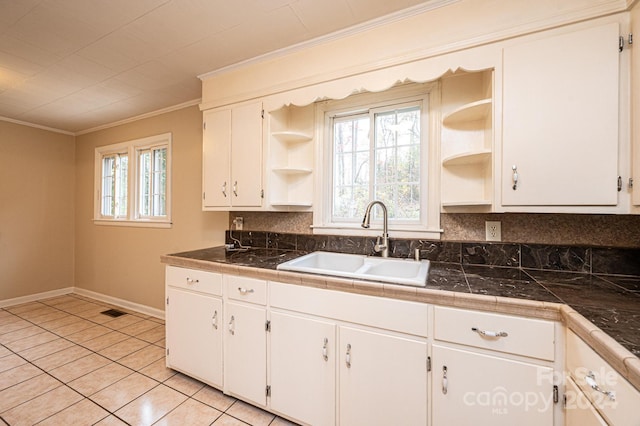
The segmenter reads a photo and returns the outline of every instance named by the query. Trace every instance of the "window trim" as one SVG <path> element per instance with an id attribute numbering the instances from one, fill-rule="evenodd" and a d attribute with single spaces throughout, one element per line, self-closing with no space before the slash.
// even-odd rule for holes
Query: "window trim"
<path id="1" fill-rule="evenodd" d="M 172 180 L 171 176 L 172 140 L 172 133 L 162 134 L 99 147 L 95 147 L 94 176 L 94 224 L 101 225 L 170 228 L 172 224 L 171 208 Z M 166 215 L 161 217 L 145 217 L 139 215 L 139 195 L 140 191 L 139 158 L 140 151 L 160 147 L 167 147 L 166 173 Z M 125 217 L 115 217 L 103 216 L 101 207 L 102 199 L 102 160 L 105 156 L 126 152 L 128 156 L 127 183 L 127 213 Z"/>
<path id="2" fill-rule="evenodd" d="M 439 173 L 440 117 L 439 107 L 440 87 L 438 82 L 416 84 L 408 84 L 380 92 L 359 94 L 340 100 L 331 100 L 318 103 L 316 110 L 317 131 L 316 176 L 313 218 L 313 234 L 321 234 L 375 236 L 381 232 L 381 221 L 374 222 L 372 229 L 362 229 L 359 222 L 333 222 L 332 217 L 332 194 L 333 180 L 332 149 L 329 138 L 332 133 L 332 121 L 327 117 L 347 115 L 374 110 L 379 108 L 419 101 L 427 106 L 422 112 L 422 127 L 427 130 L 427 140 L 421 155 L 421 164 L 427 164 L 426 174 L 423 169 L 420 176 L 421 188 L 426 188 L 426 197 L 421 195 L 421 219 L 415 224 L 404 222 L 389 222 L 389 232 L 391 236 L 405 238 L 422 238 L 439 239 L 442 232 L 440 228 L 439 188 L 440 184 Z"/>

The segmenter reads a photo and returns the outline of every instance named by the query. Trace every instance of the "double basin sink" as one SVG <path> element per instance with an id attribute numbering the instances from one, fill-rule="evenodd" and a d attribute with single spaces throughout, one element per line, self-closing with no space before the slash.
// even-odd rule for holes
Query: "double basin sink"
<path id="1" fill-rule="evenodd" d="M 373 257 L 361 255 L 317 251 L 277 265 L 277 269 L 290 271 L 334 276 L 357 279 L 380 281 L 395 284 L 425 287 L 427 281 L 429 266 L 429 260 L 416 261 L 404 259 Z"/>

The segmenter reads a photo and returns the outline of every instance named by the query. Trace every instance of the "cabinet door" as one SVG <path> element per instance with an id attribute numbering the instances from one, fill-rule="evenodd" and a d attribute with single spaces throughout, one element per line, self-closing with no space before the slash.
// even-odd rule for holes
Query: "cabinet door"
<path id="1" fill-rule="evenodd" d="M 195 293 L 168 287 L 167 292 L 168 301 L 166 315 L 167 347 L 168 351 L 167 365 L 185 373 L 213 386 L 221 388 L 223 383 L 222 364 L 223 357 L 222 340 L 222 302 L 220 298 Z"/>
<path id="2" fill-rule="evenodd" d="M 619 90 L 619 53 L 617 47 L 619 31 L 617 23 L 597 27 L 514 45 L 504 49 L 503 118 L 502 204 L 506 206 L 556 206 L 617 205 Z"/>
<path id="3" fill-rule="evenodd" d="M 227 109 L 208 112 L 204 112 L 203 149 L 203 207 L 227 207 L 231 205 L 230 161 L 231 147 L 231 110 Z"/>
<path id="4" fill-rule="evenodd" d="M 553 382 L 553 369 L 503 358 L 475 353 L 470 351 L 449 348 L 433 344 L 432 349 L 432 422 L 433 426 L 462 425 L 551 426 L 554 421 Z"/>
<path id="5" fill-rule="evenodd" d="M 266 406 L 266 313 L 265 308 L 228 302 L 225 306 L 224 359 L 224 391 L 261 406 Z"/>
<path id="6" fill-rule="evenodd" d="M 238 207 L 258 207 L 262 205 L 262 171 L 263 167 L 262 154 L 262 104 L 258 102 L 244 105 L 233 108 L 231 120 L 232 145 L 231 152 L 231 195 L 232 199 L 231 204 Z"/>
<path id="7" fill-rule="evenodd" d="M 426 342 L 378 332 L 356 329 L 348 327 L 339 327 L 339 425 L 385 425 L 419 425 L 423 426 L 427 424 L 427 347 Z"/>
<path id="8" fill-rule="evenodd" d="M 597 412 L 589 400 L 570 377 L 566 377 L 565 404 L 565 426 L 606 426 L 607 424 Z"/>
<path id="9" fill-rule="evenodd" d="M 318 426 L 335 424 L 335 357 L 336 351 L 335 324 L 272 311 L 270 339 L 271 344 L 270 361 L 271 408 L 304 423 Z"/>

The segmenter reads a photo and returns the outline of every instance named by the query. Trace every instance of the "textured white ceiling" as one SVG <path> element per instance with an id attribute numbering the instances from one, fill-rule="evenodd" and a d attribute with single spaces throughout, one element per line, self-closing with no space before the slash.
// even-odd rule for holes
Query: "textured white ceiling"
<path id="1" fill-rule="evenodd" d="M 99 0 L 0 0 L 0 116 L 74 133 L 199 99 L 201 95 L 199 75 L 270 52 L 317 38 L 410 8 L 429 7 L 442 0 Z"/>

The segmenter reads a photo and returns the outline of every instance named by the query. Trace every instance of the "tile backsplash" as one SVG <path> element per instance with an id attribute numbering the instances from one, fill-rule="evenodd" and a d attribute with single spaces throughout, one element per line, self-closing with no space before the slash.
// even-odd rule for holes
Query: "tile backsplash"
<path id="1" fill-rule="evenodd" d="M 464 265 L 477 265 L 507 267 L 520 267 L 534 269 L 601 274 L 612 274 L 640 276 L 640 248 L 608 248 L 584 246 L 510 243 L 435 241 L 412 239 L 390 239 L 390 256 L 400 258 L 414 258 L 415 249 L 419 250 L 420 258 L 439 262 L 460 263 Z M 323 235 L 317 235 L 243 230 L 233 232 L 233 236 L 240 240 L 242 244 L 257 248 L 264 248 L 311 251 L 319 250 L 372 255 L 376 238 Z M 228 243 L 232 242 L 228 230 L 225 237 Z"/>
<path id="2" fill-rule="evenodd" d="M 485 221 L 501 221 L 502 241 L 511 243 L 576 246 L 640 248 L 640 215 L 603 215 L 569 214 L 502 213 L 498 214 L 441 214 L 442 241 L 467 241 L 471 242 L 484 241 Z M 234 217 L 239 216 L 244 217 L 244 230 L 286 233 L 312 234 L 312 213 L 266 212 L 231 212 L 229 227 Z"/>

